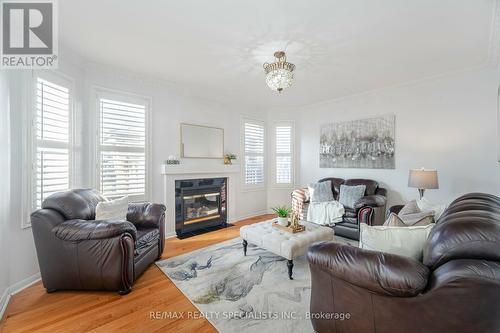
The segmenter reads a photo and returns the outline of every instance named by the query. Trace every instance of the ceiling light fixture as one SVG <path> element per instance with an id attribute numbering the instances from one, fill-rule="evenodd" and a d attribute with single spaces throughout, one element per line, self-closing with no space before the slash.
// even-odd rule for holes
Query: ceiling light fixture
<path id="1" fill-rule="evenodd" d="M 287 88 L 291 86 L 294 78 L 293 73 L 295 65 L 286 61 L 286 56 L 284 51 L 278 51 L 274 53 L 274 55 L 276 61 L 272 63 L 264 63 L 263 65 L 266 75 L 266 82 L 269 87 L 273 90 L 277 91 L 281 93 L 283 89 Z"/>

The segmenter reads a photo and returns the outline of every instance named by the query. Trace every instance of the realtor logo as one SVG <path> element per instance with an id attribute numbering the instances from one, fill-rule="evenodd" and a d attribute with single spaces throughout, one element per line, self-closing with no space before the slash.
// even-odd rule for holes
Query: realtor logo
<path id="1" fill-rule="evenodd" d="M 2 15 L 2 39 L 1 68 L 6 69 L 10 69 L 57 68 L 57 36 L 56 5 L 55 0 L 36 1 L 6 0 L 1 1 Z"/>

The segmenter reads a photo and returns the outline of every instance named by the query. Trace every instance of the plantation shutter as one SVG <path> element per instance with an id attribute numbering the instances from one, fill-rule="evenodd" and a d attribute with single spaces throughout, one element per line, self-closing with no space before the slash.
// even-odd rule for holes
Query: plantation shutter
<path id="1" fill-rule="evenodd" d="M 264 127 L 263 123 L 244 121 L 244 142 L 245 164 L 245 184 L 252 185 L 260 185 L 264 183 Z"/>
<path id="2" fill-rule="evenodd" d="M 145 199 L 146 187 L 146 104 L 133 104 L 116 100 L 100 98 L 99 103 L 100 114 L 99 139 L 100 145 L 99 149 L 100 157 L 99 168 L 100 190 L 104 197 L 115 198 L 127 195 L 136 200 Z"/>
<path id="3" fill-rule="evenodd" d="M 36 135 L 33 183 L 34 188 L 33 209 L 39 209 L 44 199 L 56 192 L 68 190 L 70 186 L 70 93 L 68 88 L 48 81 L 41 78 L 36 78 L 36 118 L 35 116 Z"/>
<path id="4" fill-rule="evenodd" d="M 292 125 L 280 125 L 275 127 L 275 131 L 276 137 L 275 136 L 276 150 L 276 165 L 275 163 L 276 171 L 275 169 L 276 175 L 276 184 L 291 184 L 293 172 L 292 167 Z"/>

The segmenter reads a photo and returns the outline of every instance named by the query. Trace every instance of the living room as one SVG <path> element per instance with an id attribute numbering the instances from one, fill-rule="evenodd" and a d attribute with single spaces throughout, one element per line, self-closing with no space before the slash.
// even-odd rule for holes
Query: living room
<path id="1" fill-rule="evenodd" d="M 0 197 L 0 327 L 2 332 L 173 332 L 272 332 L 499 332 L 500 272 L 500 0 L 379 1 L 273 1 L 261 2 L 197 1 L 26 1 L 2 0 L 2 59 L 0 73 L 1 160 Z"/>

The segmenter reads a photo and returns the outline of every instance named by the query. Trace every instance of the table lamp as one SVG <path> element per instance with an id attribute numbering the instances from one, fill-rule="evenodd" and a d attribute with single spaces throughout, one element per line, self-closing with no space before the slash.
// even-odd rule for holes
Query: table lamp
<path id="1" fill-rule="evenodd" d="M 409 173 L 408 186 L 418 189 L 420 195 L 420 199 L 423 199 L 425 189 L 439 189 L 437 170 L 433 169 L 426 169 L 422 168 L 420 169 L 410 169 Z"/>

